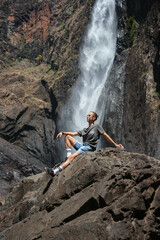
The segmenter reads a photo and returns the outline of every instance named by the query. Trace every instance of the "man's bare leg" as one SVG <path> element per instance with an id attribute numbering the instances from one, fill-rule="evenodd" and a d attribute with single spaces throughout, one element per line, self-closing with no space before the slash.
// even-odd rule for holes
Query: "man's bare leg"
<path id="1" fill-rule="evenodd" d="M 65 138 L 65 146 L 67 155 L 67 159 L 72 153 L 71 152 L 71 146 L 74 146 L 76 141 L 72 136 L 68 135 L 66 135 Z"/>
<path id="2" fill-rule="evenodd" d="M 76 152 L 74 153 L 68 157 L 66 161 L 62 164 L 61 165 L 61 166 L 63 169 L 67 167 L 73 159 L 77 157 L 79 154 Z"/>
<path id="3" fill-rule="evenodd" d="M 47 173 L 51 176 L 53 177 L 58 173 L 60 172 L 68 166 L 73 159 L 79 155 L 77 152 L 76 152 L 72 154 L 71 153 L 71 146 L 74 146 L 76 142 L 76 141 L 72 136 L 66 135 L 65 140 L 65 145 L 67 152 L 68 155 L 66 161 L 60 165 L 60 166 L 53 170 L 49 168 L 45 168 L 46 173 Z"/>
<path id="4" fill-rule="evenodd" d="M 60 166 L 53 170 L 54 169 L 49 168 L 45 168 L 46 173 L 53 177 L 58 173 L 60 172 L 68 166 L 74 158 L 75 158 L 79 155 L 76 151 L 75 153 L 71 154 L 64 163 L 63 162 Z"/>

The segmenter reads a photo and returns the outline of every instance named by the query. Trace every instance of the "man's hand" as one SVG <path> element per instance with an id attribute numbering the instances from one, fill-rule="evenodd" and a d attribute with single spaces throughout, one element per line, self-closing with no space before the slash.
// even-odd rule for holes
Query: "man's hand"
<path id="1" fill-rule="evenodd" d="M 103 135 L 105 139 L 116 147 L 121 147 L 119 148 L 124 149 L 123 145 L 121 144 L 116 144 L 110 136 L 105 132 L 104 131 Z"/>
<path id="2" fill-rule="evenodd" d="M 60 139 L 63 134 L 63 132 L 60 132 L 57 136 L 56 138 L 58 141 L 59 137 Z"/>
<path id="3" fill-rule="evenodd" d="M 124 149 L 123 145 L 121 144 L 116 144 L 116 147 L 120 147 L 120 148 Z"/>

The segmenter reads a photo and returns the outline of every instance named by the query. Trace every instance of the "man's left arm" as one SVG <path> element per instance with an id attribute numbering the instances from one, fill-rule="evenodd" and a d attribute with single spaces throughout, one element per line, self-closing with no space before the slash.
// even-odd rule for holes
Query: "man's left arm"
<path id="1" fill-rule="evenodd" d="M 113 146 L 122 148 L 123 150 L 124 148 L 122 144 L 116 144 L 110 136 L 105 132 L 101 135 L 105 138 L 105 139 L 113 145 Z"/>

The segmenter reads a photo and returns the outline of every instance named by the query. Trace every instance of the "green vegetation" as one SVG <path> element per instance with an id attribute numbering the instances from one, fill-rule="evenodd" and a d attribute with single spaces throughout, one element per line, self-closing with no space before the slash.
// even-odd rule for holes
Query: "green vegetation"
<path id="1" fill-rule="evenodd" d="M 15 66 L 21 62 L 19 61 L 15 60 L 17 61 L 12 62 L 11 65 L 14 66 Z"/>
<path id="2" fill-rule="evenodd" d="M 153 104 L 152 102 L 151 107 L 151 109 L 156 112 L 159 112 L 159 103 L 155 103 Z"/>
<path id="3" fill-rule="evenodd" d="M 155 98 L 160 97 L 160 93 L 156 92 L 154 92 L 153 95 Z"/>
<path id="4" fill-rule="evenodd" d="M 132 16 L 128 18 L 127 25 L 128 35 L 127 33 L 127 38 L 126 40 L 128 41 L 130 48 L 133 44 L 133 42 L 137 35 L 138 31 L 138 24 L 133 16 Z"/>
<path id="5" fill-rule="evenodd" d="M 35 67 L 33 66 L 34 67 L 26 68 L 22 70 L 21 71 L 25 73 L 29 73 L 32 72 Z"/>
<path id="6" fill-rule="evenodd" d="M 24 36 L 22 34 L 20 41 L 19 42 L 21 51 L 22 50 L 25 48 L 26 44 L 26 40 Z"/>
<path id="7" fill-rule="evenodd" d="M 22 36 L 20 40 L 20 42 L 23 46 L 24 45 L 26 44 L 26 40 L 24 36 Z"/>
<path id="8" fill-rule="evenodd" d="M 93 0 L 88 0 L 88 4 L 91 8 L 93 5 Z"/>

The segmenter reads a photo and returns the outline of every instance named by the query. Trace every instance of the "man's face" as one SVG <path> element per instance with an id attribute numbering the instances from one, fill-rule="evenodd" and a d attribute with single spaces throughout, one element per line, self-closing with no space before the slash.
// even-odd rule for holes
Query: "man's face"
<path id="1" fill-rule="evenodd" d="M 94 122 L 94 114 L 91 112 L 89 112 L 87 116 L 87 122 Z"/>

